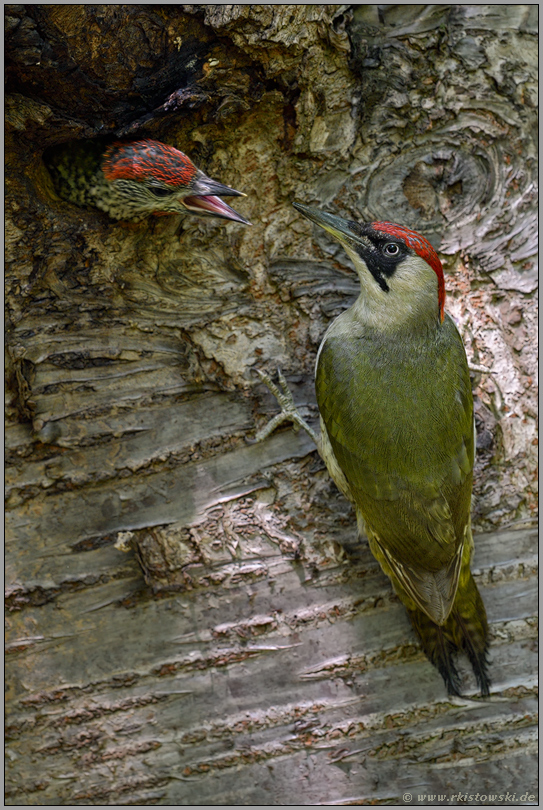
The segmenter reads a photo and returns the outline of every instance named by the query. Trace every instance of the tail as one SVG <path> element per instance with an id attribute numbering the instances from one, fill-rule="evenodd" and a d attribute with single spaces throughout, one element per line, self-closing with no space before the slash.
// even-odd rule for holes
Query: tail
<path id="1" fill-rule="evenodd" d="M 437 625 L 420 609 L 407 609 L 410 620 L 421 641 L 424 652 L 440 673 L 450 694 L 460 696 L 460 680 L 455 664 L 455 657 L 458 652 L 466 652 L 471 664 L 482 696 L 488 696 L 491 682 L 488 675 L 488 625 L 484 604 L 470 571 L 469 576 L 461 578 L 455 600 L 451 612 L 443 625 Z"/>

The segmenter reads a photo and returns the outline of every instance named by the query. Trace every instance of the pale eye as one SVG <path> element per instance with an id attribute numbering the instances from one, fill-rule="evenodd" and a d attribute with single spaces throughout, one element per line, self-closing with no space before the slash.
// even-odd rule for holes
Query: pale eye
<path id="1" fill-rule="evenodd" d="M 399 255 L 400 250 L 398 245 L 394 243 L 388 243 L 383 247 L 383 251 L 386 255 L 391 257 Z"/>
<path id="2" fill-rule="evenodd" d="M 160 198 L 164 198 L 169 196 L 175 192 L 169 189 L 165 189 L 160 187 L 150 187 L 150 190 L 153 195 Z"/>

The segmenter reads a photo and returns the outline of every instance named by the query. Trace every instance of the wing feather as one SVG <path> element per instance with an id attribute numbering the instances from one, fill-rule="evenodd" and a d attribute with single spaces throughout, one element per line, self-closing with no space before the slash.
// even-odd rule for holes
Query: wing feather
<path id="1" fill-rule="evenodd" d="M 464 546 L 465 529 L 469 522 L 474 447 L 472 394 L 468 368 L 462 341 L 451 319 L 447 315 L 435 342 L 430 345 L 383 345 L 360 334 L 340 335 L 330 334 L 321 348 L 317 370 L 317 397 L 329 453 L 335 464 L 327 464 L 333 476 L 332 465 L 341 473 L 342 490 L 350 497 L 366 526 L 373 552 L 385 570 L 418 607 L 440 625 L 448 616 L 456 593 Z"/>

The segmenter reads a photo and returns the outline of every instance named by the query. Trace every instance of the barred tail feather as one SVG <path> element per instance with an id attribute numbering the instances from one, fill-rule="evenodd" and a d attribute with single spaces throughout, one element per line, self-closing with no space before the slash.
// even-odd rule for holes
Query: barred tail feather
<path id="1" fill-rule="evenodd" d="M 458 652 L 466 653 L 471 664 L 482 696 L 488 696 L 491 682 L 487 672 L 488 664 L 488 626 L 484 604 L 470 573 L 458 590 L 452 610 L 446 622 L 441 626 L 432 621 L 424 612 L 418 609 L 408 609 L 408 614 L 415 630 L 420 638 L 423 649 L 432 664 L 438 669 L 450 694 L 460 696 L 460 680 L 455 663 L 455 657 Z"/>

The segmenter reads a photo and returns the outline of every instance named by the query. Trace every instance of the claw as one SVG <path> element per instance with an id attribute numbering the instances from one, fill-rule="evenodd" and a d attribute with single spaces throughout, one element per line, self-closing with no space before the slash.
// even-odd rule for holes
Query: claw
<path id="1" fill-rule="evenodd" d="M 261 380 L 275 397 L 281 407 L 281 412 L 274 417 L 256 434 L 254 442 L 257 443 L 264 440 L 280 425 L 285 422 L 293 422 L 296 433 L 301 428 L 305 430 L 318 447 L 318 436 L 302 417 L 298 411 L 295 404 L 286 380 L 282 372 L 278 369 L 278 378 L 279 384 L 282 390 L 272 381 L 268 374 L 259 369 L 255 369 Z"/>

